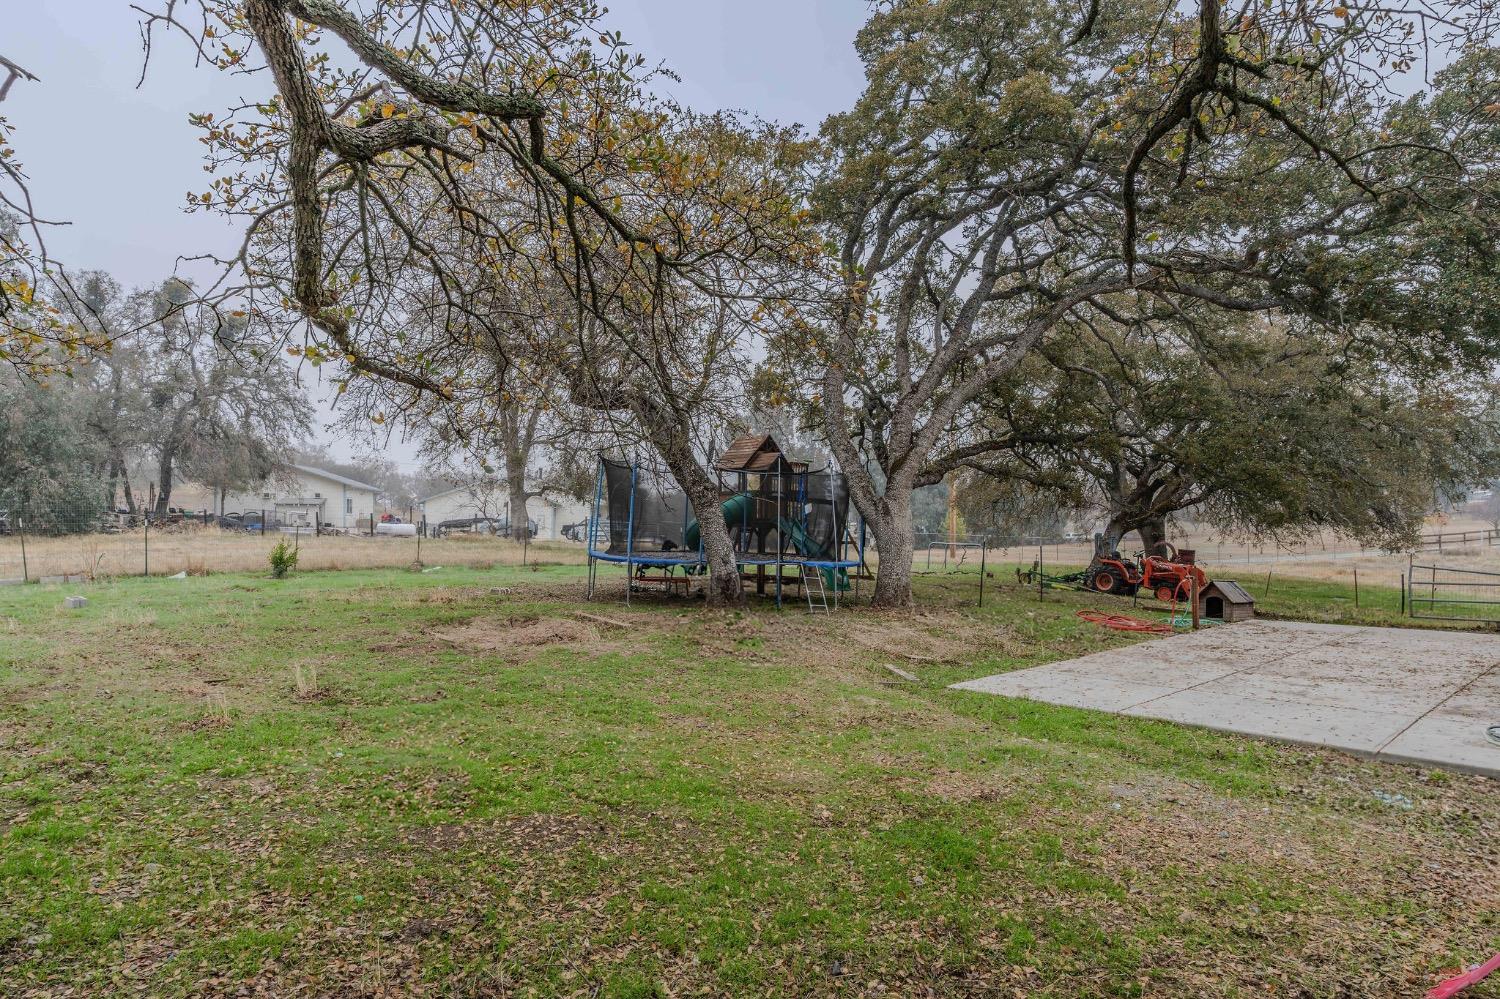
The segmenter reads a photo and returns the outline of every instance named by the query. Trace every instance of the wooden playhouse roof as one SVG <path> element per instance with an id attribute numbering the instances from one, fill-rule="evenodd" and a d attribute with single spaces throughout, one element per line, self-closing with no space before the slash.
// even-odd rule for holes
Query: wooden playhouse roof
<path id="1" fill-rule="evenodd" d="M 770 434 L 762 435 L 747 435 L 733 440 L 712 466 L 717 470 L 723 471 L 753 473 L 768 473 L 790 466 L 779 446 Z"/>

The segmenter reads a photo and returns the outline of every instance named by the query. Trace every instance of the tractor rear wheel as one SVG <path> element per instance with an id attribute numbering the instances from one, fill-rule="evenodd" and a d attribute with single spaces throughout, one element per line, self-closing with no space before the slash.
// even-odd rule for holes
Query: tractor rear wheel
<path id="1" fill-rule="evenodd" d="M 1108 594 L 1120 593 L 1124 586 L 1124 581 L 1112 570 L 1107 569 L 1096 573 L 1092 578 L 1091 585 L 1096 592 Z"/>

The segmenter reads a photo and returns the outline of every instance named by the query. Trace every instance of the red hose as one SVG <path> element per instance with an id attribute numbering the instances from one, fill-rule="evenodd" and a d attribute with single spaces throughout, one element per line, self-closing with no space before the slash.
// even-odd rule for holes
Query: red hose
<path id="1" fill-rule="evenodd" d="M 1159 623 L 1123 615 L 1106 613 L 1088 609 L 1076 610 L 1076 617 L 1118 631 L 1164 634 L 1175 634 L 1173 627 L 1167 623 Z"/>
<path id="2" fill-rule="evenodd" d="M 1496 970 L 1500 970 L 1500 953 L 1496 955 L 1482 965 L 1478 965 L 1455 977 L 1441 983 L 1426 993 L 1426 999 L 1446 999 L 1481 981 Z"/>

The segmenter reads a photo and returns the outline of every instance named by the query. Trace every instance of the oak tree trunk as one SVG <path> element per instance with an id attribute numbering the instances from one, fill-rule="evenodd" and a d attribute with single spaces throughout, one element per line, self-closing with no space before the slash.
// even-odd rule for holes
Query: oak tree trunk
<path id="1" fill-rule="evenodd" d="M 1167 539 L 1166 520 L 1164 516 L 1146 518 L 1135 525 L 1142 540 L 1144 551 L 1148 554 L 1160 555 L 1164 553 L 1157 547 Z"/>
<path id="2" fill-rule="evenodd" d="M 106 487 L 109 505 L 109 512 L 113 514 L 118 504 L 118 480 L 122 470 L 118 462 L 112 458 L 109 463 L 107 474 L 108 479 Z"/>
<path id="3" fill-rule="evenodd" d="M 1133 527 L 1133 523 L 1123 515 L 1118 514 L 1111 517 L 1104 528 L 1105 544 L 1110 553 L 1118 550 L 1122 539 Z"/>
<path id="4" fill-rule="evenodd" d="M 164 519 L 167 513 L 171 493 L 175 450 L 171 448 L 163 448 L 159 455 L 158 474 L 158 491 L 155 504 L 155 513 L 158 519 Z"/>
<path id="5" fill-rule="evenodd" d="M 518 542 L 526 541 L 529 530 L 529 520 L 527 508 L 528 495 L 523 478 L 511 475 L 507 480 L 509 499 L 509 533 L 511 538 Z"/>
<path id="6" fill-rule="evenodd" d="M 121 479 L 127 510 L 132 520 L 138 516 L 138 506 L 131 486 L 128 468 L 121 464 Z"/>
<path id="7" fill-rule="evenodd" d="M 684 473 L 673 470 L 679 482 L 683 482 L 699 526 L 699 533 L 708 570 L 706 593 L 708 607 L 740 606 L 746 603 L 739 568 L 728 527 L 723 518 L 718 488 L 711 478 L 695 464 L 692 470 Z"/>
<path id="8" fill-rule="evenodd" d="M 879 515 L 868 521 L 879 557 L 872 606 L 887 608 L 910 608 L 913 604 L 911 583 L 914 558 L 914 532 L 911 503 L 912 492 L 911 487 L 891 481 L 879 502 Z"/>
<path id="9" fill-rule="evenodd" d="M 734 547 L 722 515 L 718 484 L 698 462 L 684 420 L 654 397 L 639 395 L 632 400 L 634 410 L 640 419 L 647 436 L 662 457 L 672 475 L 685 492 L 696 516 L 707 569 L 706 598 L 709 607 L 744 606 L 745 599 Z"/>

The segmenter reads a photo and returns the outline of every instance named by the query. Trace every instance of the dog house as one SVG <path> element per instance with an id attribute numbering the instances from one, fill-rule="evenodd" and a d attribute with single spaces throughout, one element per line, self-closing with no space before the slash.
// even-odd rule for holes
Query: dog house
<path id="1" fill-rule="evenodd" d="M 1254 615 L 1254 598 L 1234 580 L 1214 580 L 1209 582 L 1200 595 L 1201 615 L 1206 618 L 1221 620 L 1228 623 L 1252 619 Z"/>

